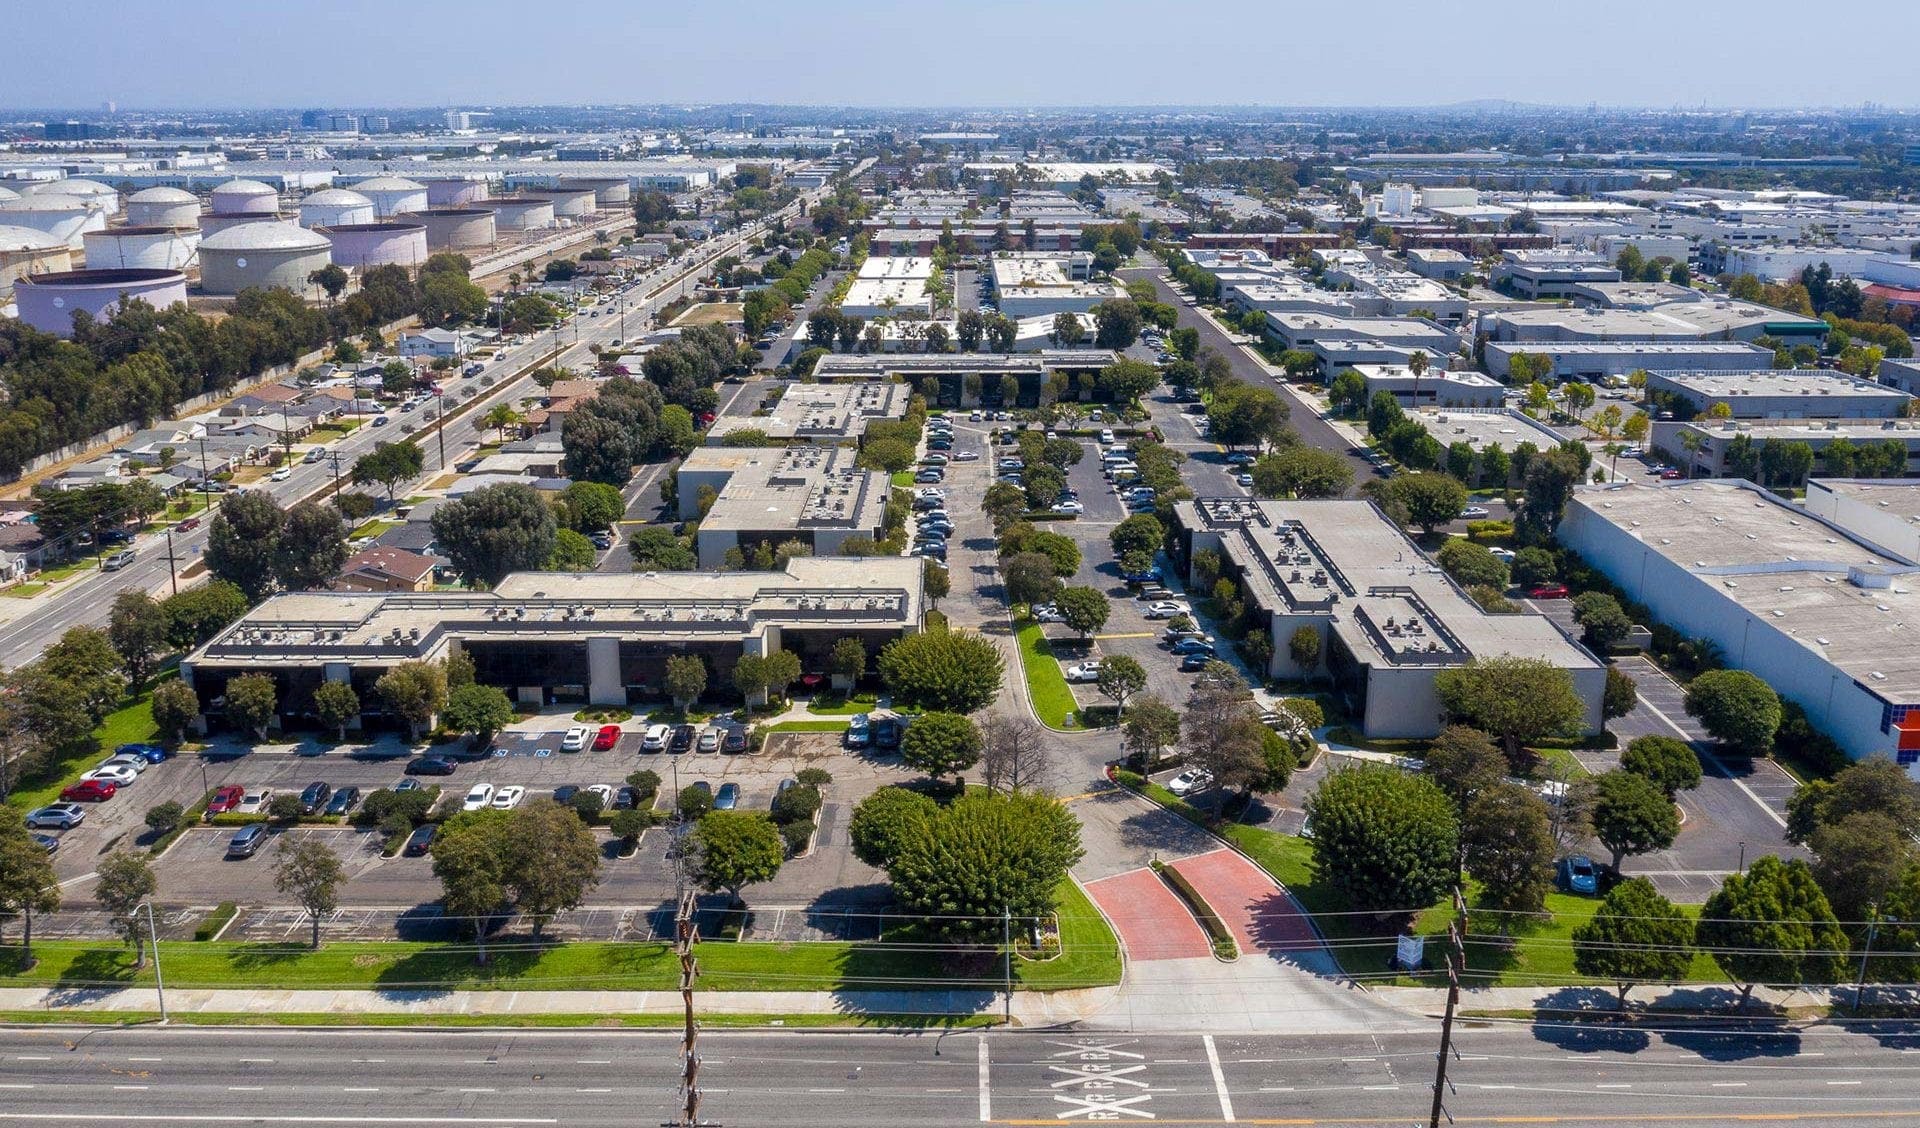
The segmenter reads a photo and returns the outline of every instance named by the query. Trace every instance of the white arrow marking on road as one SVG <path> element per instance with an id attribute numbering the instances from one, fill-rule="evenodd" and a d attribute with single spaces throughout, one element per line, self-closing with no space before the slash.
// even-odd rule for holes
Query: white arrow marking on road
<path id="1" fill-rule="evenodd" d="M 1150 1095 L 1141 1095 L 1126 1097 L 1111 1097 L 1098 1095 L 1078 1096 L 1061 1094 L 1055 1096 L 1056 1101 L 1077 1106 L 1060 1112 L 1059 1117 L 1063 1119 L 1084 1115 L 1091 1119 L 1117 1119 L 1117 1113 L 1150 1120 L 1155 1119 L 1154 1114 L 1145 1110 L 1128 1107 L 1152 1099 Z"/>
<path id="2" fill-rule="evenodd" d="M 1147 1066 L 1137 1065 L 1114 1068 L 1095 1064 L 1083 1067 L 1051 1065 L 1047 1068 L 1053 1071 L 1068 1074 L 1067 1078 L 1052 1083 L 1051 1088 L 1060 1088 L 1072 1085 L 1092 1082 L 1105 1083 L 1117 1083 L 1144 1089 L 1151 1087 L 1146 1080 L 1132 1078 L 1123 1075 L 1143 1071 Z"/>

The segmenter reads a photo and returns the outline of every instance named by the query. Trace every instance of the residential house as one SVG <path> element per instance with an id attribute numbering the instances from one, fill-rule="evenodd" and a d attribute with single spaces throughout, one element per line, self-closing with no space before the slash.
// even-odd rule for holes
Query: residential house
<path id="1" fill-rule="evenodd" d="M 425 591 L 431 589 L 436 562 L 433 558 L 396 547 L 378 546 L 361 550 L 348 558 L 331 585 L 335 590 L 372 592 Z"/>

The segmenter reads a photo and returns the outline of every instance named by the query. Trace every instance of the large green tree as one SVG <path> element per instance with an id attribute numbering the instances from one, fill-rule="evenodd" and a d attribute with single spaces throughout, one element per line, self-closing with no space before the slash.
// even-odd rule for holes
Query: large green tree
<path id="1" fill-rule="evenodd" d="M 525 804 L 513 812 L 505 840 L 502 873 L 506 889 L 513 895 L 515 907 L 533 923 L 533 939 L 538 940 L 546 923 L 558 912 L 577 907 L 599 880 L 600 850 L 596 838 L 574 811 L 546 798 Z"/>
<path id="2" fill-rule="evenodd" d="M 482 737 L 500 730 L 514 721 L 516 714 L 513 704 L 504 692 L 496 687 L 469 683 L 453 689 L 448 693 L 442 721 L 449 729 Z"/>
<path id="3" fill-rule="evenodd" d="M 1684 703 L 1687 713 L 1698 719 L 1706 730 L 1735 754 L 1745 756 L 1764 755 L 1771 747 L 1782 718 L 1782 708 L 1777 693 L 1757 676 L 1743 670 L 1713 670 L 1698 675 L 1689 683 Z"/>
<path id="4" fill-rule="evenodd" d="M 1698 755 L 1687 741 L 1672 737 L 1650 735 L 1634 738 L 1621 754 L 1620 769 L 1641 775 L 1659 785 L 1670 800 L 1680 791 L 1697 787 L 1701 781 L 1702 771 Z"/>
<path id="5" fill-rule="evenodd" d="M 1631 771 L 1617 769 L 1602 774 L 1595 779 L 1596 792 L 1592 817 L 1595 835 L 1611 854 L 1611 867 L 1617 871 L 1625 857 L 1667 848 L 1677 837 L 1680 825 L 1677 810 L 1661 784 Z"/>
<path id="6" fill-rule="evenodd" d="M 957 940 L 998 941 L 1006 914 L 1022 929 L 1053 911 L 1056 891 L 1072 865 L 1082 857 L 1077 819 L 1056 799 L 1033 792 L 970 791 L 946 806 L 906 823 L 885 864 L 897 900 L 906 911 L 925 916 L 930 931 Z"/>
<path id="7" fill-rule="evenodd" d="M 274 870 L 274 884 L 279 892 L 290 897 L 306 911 L 311 924 L 310 947 L 317 950 L 321 947 L 321 923 L 338 908 L 340 887 L 345 883 L 347 876 L 340 858 L 323 839 L 309 837 L 296 840 L 285 840 L 278 850 L 279 860 Z"/>
<path id="8" fill-rule="evenodd" d="M 1433 904 L 1458 882 L 1459 823 L 1448 797 L 1430 781 L 1384 765 L 1363 764 L 1328 774 L 1306 803 L 1313 830 L 1313 867 L 1316 879 L 1341 892 L 1351 908 L 1384 916 L 1414 914 Z"/>
<path id="9" fill-rule="evenodd" d="M 424 454 L 420 447 L 410 442 L 383 442 L 376 443 L 374 450 L 357 459 L 351 471 L 351 480 L 358 485 L 380 484 L 392 501 L 399 486 L 421 474 L 424 468 Z"/>
<path id="10" fill-rule="evenodd" d="M 305 500 L 288 511 L 280 536 L 274 547 L 273 566 L 274 576 L 283 590 L 296 591 L 323 587 L 338 574 L 348 557 L 344 526 L 339 513 L 333 506 Z"/>
<path id="11" fill-rule="evenodd" d="M 927 630 L 897 640 L 882 650 L 878 665 L 882 679 L 901 704 L 958 713 L 971 713 L 992 703 L 999 691 L 1005 662 L 1001 652 L 992 642 L 978 635 L 954 630 Z"/>
<path id="12" fill-rule="evenodd" d="M 143 591 L 130 589 L 116 595 L 109 612 L 107 634 L 113 648 L 118 654 L 129 680 L 136 685 L 143 683 L 157 660 L 167 650 L 167 618 L 157 603 Z"/>
<path id="13" fill-rule="evenodd" d="M 1342 454 L 1316 447 L 1301 444 L 1280 449 L 1257 460 L 1250 469 L 1255 491 L 1259 496 L 1272 498 L 1293 497 L 1306 499 L 1339 497 L 1352 487 L 1355 477 L 1352 466 Z"/>
<path id="14" fill-rule="evenodd" d="M 415 740 L 449 702 L 445 667 L 437 663 L 413 661 L 398 664 L 386 671 L 376 682 L 374 688 L 386 710 L 406 722 L 411 735 Z"/>
<path id="15" fill-rule="evenodd" d="M 516 484 L 489 485 L 441 506 L 430 519 L 437 544 L 470 585 L 493 587 L 511 572 L 541 568 L 551 554 L 557 525 L 552 510 L 531 486 Z"/>
<path id="16" fill-rule="evenodd" d="M 15 915 L 23 921 L 22 952 L 30 968 L 32 959 L 32 927 L 35 914 L 57 911 L 61 901 L 60 888 L 50 857 L 29 831 L 19 809 L 0 808 L 0 925 Z"/>
<path id="17" fill-rule="evenodd" d="M 278 704 L 278 688 L 273 678 L 267 674 L 249 673 L 231 678 L 227 684 L 226 719 L 234 726 L 253 733 L 256 740 L 264 740 L 268 729 L 276 719 Z"/>
<path id="18" fill-rule="evenodd" d="M 274 581 L 273 562 L 286 515 L 269 495 L 262 491 L 246 490 L 227 495 L 210 525 L 208 541 L 204 556 L 209 572 L 215 579 L 227 582 L 243 592 L 248 603 L 256 603 L 271 592 Z"/>
<path id="19" fill-rule="evenodd" d="M 1767 854 L 1754 861 L 1745 874 L 1730 874 L 1703 906 L 1695 930 L 1695 941 L 1741 989 L 1742 1006 L 1757 984 L 1794 985 L 1833 982 L 1844 973 L 1848 941 L 1807 863 L 1798 859 L 1787 861 Z"/>
<path id="20" fill-rule="evenodd" d="M 1462 824 L 1462 841 L 1466 870 L 1481 884 L 1480 905 L 1506 913 L 1531 914 L 1542 910 L 1552 886 L 1555 846 L 1546 802 L 1531 789 L 1520 784 L 1501 782 L 1478 791 L 1467 803 Z"/>
<path id="21" fill-rule="evenodd" d="M 1620 1004 L 1624 1007 L 1628 990 L 1638 982 L 1676 982 L 1686 975 L 1693 959 L 1694 923 L 1644 877 L 1622 881 L 1610 890 L 1593 916 L 1572 931 L 1575 970 L 1581 975 L 1615 982 Z"/>
<path id="22" fill-rule="evenodd" d="M 777 875 L 785 855 L 785 847 L 778 828 L 761 812 L 715 810 L 704 814 L 691 832 L 690 871 L 698 885 L 711 892 L 725 891 L 733 902 L 738 903 L 743 886 L 772 880 Z"/>
<path id="23" fill-rule="evenodd" d="M 1570 673 L 1544 660 L 1503 655 L 1470 661 L 1467 665 L 1441 671 L 1436 678 L 1436 689 L 1444 710 L 1452 717 L 1489 733 L 1500 742 L 1511 765 L 1518 771 L 1531 767 L 1527 744 L 1548 737 L 1578 734 L 1585 720 L 1585 705 L 1575 690 Z"/>
<path id="24" fill-rule="evenodd" d="M 96 875 L 94 898 L 117 931 L 135 951 L 135 969 L 143 968 L 146 960 L 146 931 L 140 906 L 150 900 L 157 890 L 157 880 L 145 853 L 136 854 L 121 847 L 110 851 L 94 868 Z"/>
<path id="25" fill-rule="evenodd" d="M 925 794 L 898 786 L 886 786 L 876 790 L 858 804 L 849 823 L 849 837 L 855 856 L 870 866 L 884 868 L 910 834 L 917 833 L 938 810 L 937 804 Z"/>
<path id="26" fill-rule="evenodd" d="M 954 713 L 936 711 L 923 714 L 911 723 L 901 741 L 901 760 L 909 767 L 925 772 L 937 780 L 947 775 L 963 772 L 978 762 L 982 749 L 982 737 L 977 727 L 968 717 Z"/>

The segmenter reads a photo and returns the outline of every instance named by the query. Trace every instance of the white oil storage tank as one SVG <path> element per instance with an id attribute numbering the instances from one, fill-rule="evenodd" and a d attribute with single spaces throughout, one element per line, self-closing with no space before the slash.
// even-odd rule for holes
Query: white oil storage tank
<path id="1" fill-rule="evenodd" d="M 369 179 L 352 185 L 352 190 L 372 200 L 377 218 L 383 219 L 409 212 L 424 210 L 429 206 L 427 187 L 415 181 L 399 177 L 383 176 Z"/>
<path id="2" fill-rule="evenodd" d="M 86 200 L 99 206 L 105 215 L 110 216 L 118 214 L 120 210 L 120 196 L 116 189 L 98 181 L 84 178 L 65 178 L 60 180 L 37 182 L 22 193 L 26 195 L 49 195 L 68 196 Z"/>
<path id="3" fill-rule="evenodd" d="M 553 227 L 555 217 L 553 205 L 550 200 L 528 196 L 498 197 L 484 201 L 484 206 L 495 212 L 497 229 L 504 231 L 524 231 L 543 230 Z"/>
<path id="4" fill-rule="evenodd" d="M 631 203 L 631 185 L 625 177 L 604 178 L 564 178 L 557 183 L 560 191 L 588 190 L 594 192 L 597 210 L 619 210 Z"/>
<path id="5" fill-rule="evenodd" d="M 278 212 L 279 194 L 275 188 L 260 181 L 248 179 L 235 179 L 216 186 L 210 193 L 212 212 L 223 215 L 247 213 Z"/>
<path id="6" fill-rule="evenodd" d="M 427 228 L 420 223 L 387 222 L 323 227 L 314 229 L 330 241 L 332 262 L 345 267 L 366 267 L 390 264 L 413 266 L 426 262 L 429 246 Z"/>
<path id="7" fill-rule="evenodd" d="M 60 238 L 72 249 L 82 248 L 84 232 L 103 229 L 107 218 L 98 205 L 81 198 L 41 193 L 0 202 L 0 224 L 32 228 Z"/>
<path id="8" fill-rule="evenodd" d="M 0 290 L 11 286 L 21 277 L 38 274 L 65 272 L 72 268 L 71 250 L 63 239 L 39 230 L 24 227 L 0 225 Z"/>
<path id="9" fill-rule="evenodd" d="M 124 298 L 141 298 L 159 310 L 187 302 L 185 274 L 172 270 L 87 270 L 30 276 L 17 281 L 14 292 L 20 319 L 37 329 L 65 337 L 72 334 L 74 312 L 83 310 L 100 321 L 112 315 Z"/>
<path id="10" fill-rule="evenodd" d="M 138 227 L 126 226 L 84 234 L 87 269 L 157 269 L 184 270 L 195 264 L 197 249 L 201 236 L 197 228 Z"/>
<path id="11" fill-rule="evenodd" d="M 406 220 L 424 225 L 429 251 L 460 250 L 492 246 L 496 240 L 495 212 L 482 207 L 465 208 L 433 208 L 407 215 Z"/>
<path id="12" fill-rule="evenodd" d="M 471 176 L 444 176 L 422 180 L 428 192 L 428 209 L 463 207 L 470 205 L 487 198 L 489 194 L 488 183 L 483 177 Z"/>
<path id="13" fill-rule="evenodd" d="M 331 263 L 329 239 L 287 221 L 270 221 L 236 225 L 203 238 L 200 249 L 202 287 L 208 294 L 233 294 L 248 288 L 280 287 L 304 296 L 314 288 L 308 276 Z"/>
<path id="14" fill-rule="evenodd" d="M 259 211 L 222 214 L 209 212 L 200 217 L 199 227 L 203 235 L 211 235 L 235 226 L 255 223 L 284 221 L 287 217 L 276 211 Z"/>
<path id="15" fill-rule="evenodd" d="M 591 189 L 550 188 L 527 194 L 531 197 L 548 199 L 552 202 L 554 216 L 577 219 L 591 215 L 597 207 L 595 192 Z"/>
<path id="16" fill-rule="evenodd" d="M 374 202 L 361 193 L 347 189 L 332 188 L 314 192 L 300 201 L 299 220 L 301 226 L 310 228 L 328 226 L 367 224 L 375 222 L 377 217 Z"/>
<path id="17" fill-rule="evenodd" d="M 127 198 L 125 206 L 125 218 L 130 225 L 148 227 L 193 227 L 198 225 L 201 209 L 201 200 L 191 193 L 182 189 L 169 187 L 155 187 L 136 192 Z"/>

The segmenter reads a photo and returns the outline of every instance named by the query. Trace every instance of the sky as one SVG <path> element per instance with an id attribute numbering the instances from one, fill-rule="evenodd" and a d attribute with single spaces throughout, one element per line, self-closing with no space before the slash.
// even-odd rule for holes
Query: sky
<path id="1" fill-rule="evenodd" d="M 552 4 L 514 0 L 92 0 L 87 4 L 0 0 L 0 107 L 90 108 L 110 99 L 127 108 L 268 108 L 685 102 L 874 106 L 1439 105 L 1485 99 L 1559 105 L 1758 107 L 1920 105 L 1920 75 L 1912 61 L 1920 0 L 1861 0 L 1827 12 L 1786 0 L 1697 0 L 1675 4 L 1485 0 L 1376 0 L 1365 4 L 1268 0 L 804 0 L 614 0 L 610 3 Z"/>

